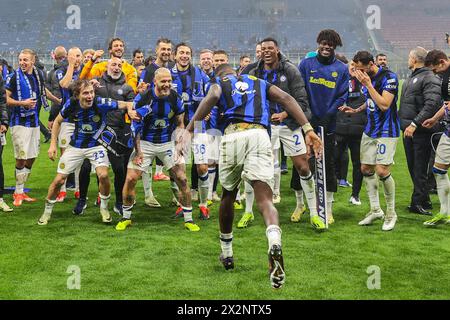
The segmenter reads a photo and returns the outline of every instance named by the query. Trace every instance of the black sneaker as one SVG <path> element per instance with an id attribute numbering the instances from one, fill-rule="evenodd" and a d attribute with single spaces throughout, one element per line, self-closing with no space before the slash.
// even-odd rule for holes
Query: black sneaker
<path id="1" fill-rule="evenodd" d="M 223 253 L 221 253 L 219 257 L 220 262 L 222 263 L 226 270 L 234 269 L 234 259 L 233 257 L 229 257 L 225 258 L 223 255 Z"/>
<path id="2" fill-rule="evenodd" d="M 86 200 L 82 199 L 79 199 L 76 205 L 73 210 L 73 214 L 76 215 L 82 215 L 84 214 L 84 210 L 88 207 L 87 206 Z"/>
<path id="3" fill-rule="evenodd" d="M 280 245 L 273 245 L 270 249 L 268 257 L 269 259 L 269 275 L 270 281 L 272 288 L 277 289 L 281 288 L 285 281 L 285 276 L 284 265 L 281 247 Z"/>

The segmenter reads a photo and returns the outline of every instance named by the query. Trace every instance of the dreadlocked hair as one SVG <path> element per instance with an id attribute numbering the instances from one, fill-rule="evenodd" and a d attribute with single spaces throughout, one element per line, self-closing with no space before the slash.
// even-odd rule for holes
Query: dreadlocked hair
<path id="1" fill-rule="evenodd" d="M 325 40 L 329 45 L 335 47 L 333 48 L 339 47 L 337 46 L 342 47 L 343 45 L 340 35 L 334 30 L 330 29 L 326 29 L 322 31 L 318 34 L 316 42 L 318 43 L 318 44 Z"/>

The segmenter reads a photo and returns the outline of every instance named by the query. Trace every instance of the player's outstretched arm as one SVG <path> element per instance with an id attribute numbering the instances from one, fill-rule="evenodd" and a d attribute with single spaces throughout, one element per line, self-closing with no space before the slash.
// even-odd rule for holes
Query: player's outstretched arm
<path id="1" fill-rule="evenodd" d="M 308 121 L 303 111 L 300 106 L 297 102 L 292 96 L 275 86 L 270 86 L 268 94 L 269 100 L 278 104 L 282 105 L 284 110 L 288 113 L 302 126 L 308 123 Z"/>
<path id="2" fill-rule="evenodd" d="M 426 120 L 422 123 L 422 126 L 425 128 L 432 128 L 436 123 L 438 121 L 444 117 L 446 110 L 450 104 L 450 102 L 445 102 L 444 106 L 431 118 Z"/>
<path id="3" fill-rule="evenodd" d="M 57 144 L 58 136 L 60 132 L 61 124 L 62 123 L 64 119 L 61 114 L 58 114 L 53 123 L 51 134 L 51 139 L 50 146 L 48 150 L 48 155 L 50 159 L 50 160 L 54 161 L 56 159 L 57 153 Z"/>
<path id="4" fill-rule="evenodd" d="M 322 143 L 319 137 L 315 133 L 312 127 L 309 123 L 303 111 L 297 102 L 292 96 L 275 86 L 271 86 L 268 93 L 270 101 L 277 103 L 283 106 L 284 110 L 290 114 L 302 127 L 305 134 L 305 142 L 307 146 L 308 150 L 308 156 L 311 152 L 311 148 L 313 149 L 316 157 L 320 156 L 322 152 Z"/>
<path id="5" fill-rule="evenodd" d="M 193 132 L 195 122 L 203 120 L 210 112 L 215 105 L 216 105 L 219 100 L 222 93 L 221 87 L 217 84 L 212 84 L 206 96 L 200 103 L 198 108 L 190 122 L 186 128 L 189 132 Z"/>

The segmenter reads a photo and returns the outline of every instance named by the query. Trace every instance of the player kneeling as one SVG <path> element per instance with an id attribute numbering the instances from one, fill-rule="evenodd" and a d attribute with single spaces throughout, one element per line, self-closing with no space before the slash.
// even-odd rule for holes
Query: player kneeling
<path id="1" fill-rule="evenodd" d="M 169 70 L 165 68 L 159 68 L 155 73 L 154 86 L 143 94 L 136 97 L 135 101 L 137 113 L 140 117 L 140 121 L 133 121 L 132 128 L 135 135 L 135 149 L 129 160 L 127 175 L 123 191 L 123 219 L 116 225 L 116 230 L 123 231 L 131 224 L 132 209 L 135 202 L 135 188 L 137 182 L 144 172 L 147 172 L 155 157 L 160 159 L 168 170 L 173 181 L 171 186 L 173 193 L 177 197 L 179 188 L 181 192 L 181 202 L 185 223 L 185 228 L 191 231 L 200 231 L 199 227 L 193 222 L 192 215 L 191 195 L 186 176 L 184 163 L 174 163 L 175 144 L 172 140 L 172 133 L 176 127 L 183 128 L 184 110 L 182 100 L 175 91 L 171 90 L 172 84 L 172 78 Z"/>
<path id="2" fill-rule="evenodd" d="M 110 197 L 110 183 L 108 175 L 108 170 L 109 162 L 106 149 L 99 145 L 95 137 L 97 132 L 101 129 L 108 111 L 118 109 L 128 109 L 128 113 L 131 119 L 137 119 L 135 111 L 132 110 L 132 102 L 124 102 L 101 98 L 96 98 L 94 88 L 88 80 L 77 80 L 74 84 L 73 97 L 65 103 L 60 113 L 54 121 L 52 133 L 51 144 L 48 153 L 50 159 L 54 161 L 57 155 L 57 140 L 63 120 L 71 116 L 75 124 L 75 129 L 71 139 L 70 145 L 61 157 L 58 165 L 57 174 L 49 188 L 44 212 L 38 221 L 38 225 L 46 225 L 51 217 L 52 211 L 61 187 L 65 183 L 67 176 L 83 163 L 84 159 L 89 159 L 96 172 L 99 179 L 99 185 L 101 201 L 100 212 L 103 223 L 110 223 L 112 220 L 108 208 L 108 201 Z"/>

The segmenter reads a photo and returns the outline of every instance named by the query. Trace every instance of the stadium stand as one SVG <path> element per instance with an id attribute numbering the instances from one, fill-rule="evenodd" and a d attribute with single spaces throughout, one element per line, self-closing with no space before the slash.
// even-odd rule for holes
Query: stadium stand
<path id="1" fill-rule="evenodd" d="M 450 7 L 439 0 L 430 0 L 426 2 L 415 0 L 399 3 L 387 0 L 366 0 L 363 2 L 366 6 L 371 5 L 378 5 L 381 10 L 381 30 L 376 33 L 379 38 L 379 43 L 383 50 L 396 51 L 401 51 L 409 49 L 419 45 L 426 48 L 447 49 L 444 39 L 444 33 L 450 31 L 450 26 L 448 20 L 450 13 Z"/>

